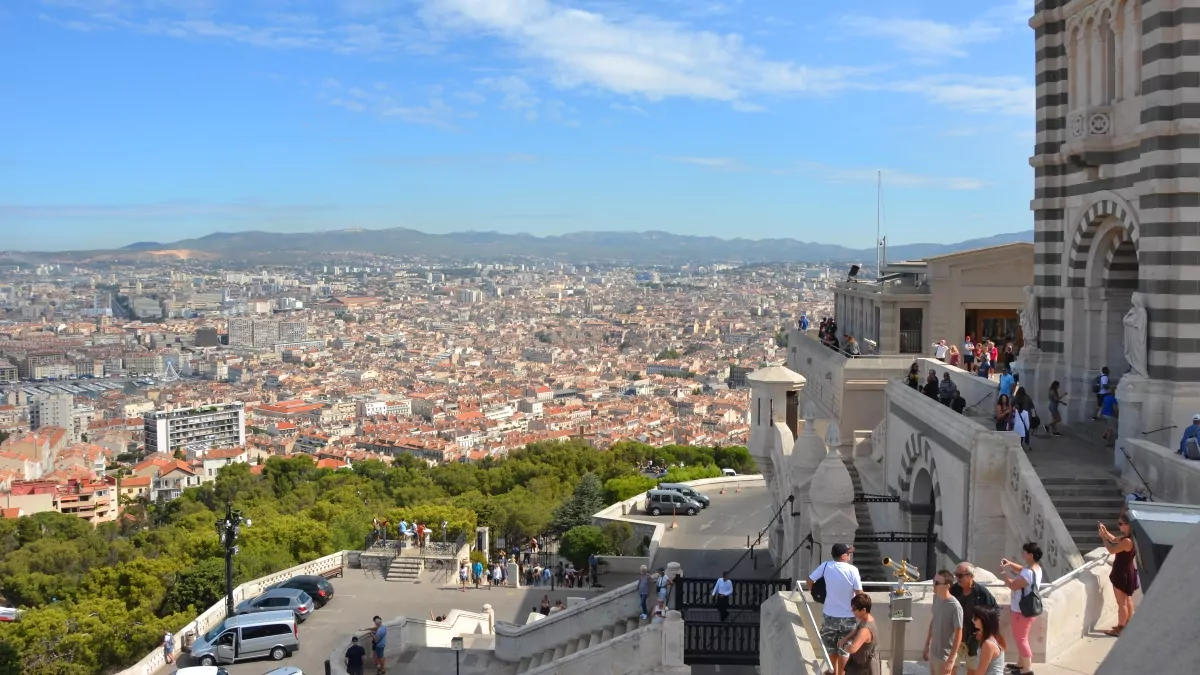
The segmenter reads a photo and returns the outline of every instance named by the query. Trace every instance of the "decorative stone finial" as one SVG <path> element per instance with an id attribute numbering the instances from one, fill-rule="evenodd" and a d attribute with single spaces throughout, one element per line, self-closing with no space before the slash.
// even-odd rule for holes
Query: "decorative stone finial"
<path id="1" fill-rule="evenodd" d="M 825 443 L 828 448 L 835 450 L 841 446 L 840 429 L 837 423 L 832 423 L 828 426 L 825 438 Z"/>
<path id="2" fill-rule="evenodd" d="M 806 423 L 806 428 L 810 427 L 815 420 L 817 415 L 817 409 L 815 403 L 811 401 L 806 401 L 803 410 L 803 418 Z"/>

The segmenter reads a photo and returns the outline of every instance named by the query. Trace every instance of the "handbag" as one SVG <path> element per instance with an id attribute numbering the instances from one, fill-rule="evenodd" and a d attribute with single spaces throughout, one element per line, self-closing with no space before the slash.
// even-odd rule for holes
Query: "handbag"
<path id="1" fill-rule="evenodd" d="M 1022 595 L 1019 601 L 1019 608 L 1023 616 L 1029 618 L 1040 616 L 1044 612 L 1043 603 L 1038 590 L 1038 577 L 1040 576 L 1037 571 L 1031 570 L 1031 576 L 1033 576 L 1033 583 L 1022 589 Z"/>
<path id="2" fill-rule="evenodd" d="M 824 575 L 827 563 L 822 563 L 821 570 L 821 577 L 814 581 L 811 591 L 812 596 L 814 601 L 820 604 L 824 604 L 827 596 L 827 589 Z"/>

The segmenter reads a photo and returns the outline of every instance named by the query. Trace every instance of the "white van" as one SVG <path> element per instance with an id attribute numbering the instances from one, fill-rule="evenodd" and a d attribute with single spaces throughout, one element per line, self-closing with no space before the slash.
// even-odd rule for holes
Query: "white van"
<path id="1" fill-rule="evenodd" d="M 723 468 L 722 471 L 723 476 L 730 477 L 734 477 L 738 475 L 736 471 L 730 468 Z"/>
<path id="2" fill-rule="evenodd" d="M 221 624 L 196 639 L 190 650 L 192 658 L 203 666 L 213 666 L 219 663 L 234 663 L 268 656 L 277 662 L 299 649 L 298 631 L 294 611 L 288 610 L 252 613 L 225 619 Z"/>

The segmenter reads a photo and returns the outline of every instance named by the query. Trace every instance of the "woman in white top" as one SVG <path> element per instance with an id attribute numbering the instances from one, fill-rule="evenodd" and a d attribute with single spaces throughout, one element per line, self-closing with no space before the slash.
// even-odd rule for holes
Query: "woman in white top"
<path id="1" fill-rule="evenodd" d="M 665 599 L 659 598 L 651 614 L 651 619 L 652 623 L 658 623 L 662 622 L 668 609 L 665 604 Z"/>
<path id="2" fill-rule="evenodd" d="M 1022 554 L 1024 565 L 1005 559 L 1001 559 L 1001 571 L 1004 576 L 1004 582 L 1012 592 L 1010 605 L 1012 630 L 1019 656 L 1016 670 L 1023 675 L 1031 672 L 1032 662 L 1032 650 L 1029 643 L 1030 628 L 1037 617 L 1025 617 L 1021 610 L 1020 601 L 1024 596 L 1040 587 L 1043 580 L 1043 571 L 1040 565 L 1042 551 L 1038 543 L 1030 542 L 1023 545 Z"/>
<path id="3" fill-rule="evenodd" d="M 1031 425 L 1030 414 L 1026 404 L 1023 400 L 1019 400 L 1016 404 L 1012 417 L 1012 430 L 1020 436 L 1021 440 L 1021 445 L 1026 451 L 1030 450 Z"/>

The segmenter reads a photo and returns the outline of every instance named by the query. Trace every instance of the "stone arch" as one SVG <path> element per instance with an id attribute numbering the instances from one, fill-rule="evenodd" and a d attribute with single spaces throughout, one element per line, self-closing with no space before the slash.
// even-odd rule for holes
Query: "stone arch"
<path id="1" fill-rule="evenodd" d="M 1088 265 L 1091 259 L 1092 247 L 1103 223 L 1111 217 L 1120 222 L 1123 232 L 1117 246 L 1127 238 L 1136 248 L 1140 236 L 1139 225 L 1136 219 L 1134 209 L 1124 200 L 1112 193 L 1107 193 L 1095 201 L 1084 213 L 1074 230 L 1069 256 L 1068 287 L 1082 287 L 1086 285 Z M 1111 261 L 1112 257 L 1106 253 L 1105 262 Z"/>
<path id="2" fill-rule="evenodd" d="M 917 564 L 927 566 L 932 562 L 928 559 L 935 556 L 935 546 L 941 539 L 941 530 L 943 525 L 941 489 L 936 463 L 931 450 L 929 441 L 922 433 L 912 433 L 905 443 L 905 448 L 901 463 L 901 473 L 898 482 L 900 488 L 901 510 L 906 513 L 910 531 L 913 531 L 913 514 L 930 508 L 929 530 L 935 541 L 931 541 L 926 549 L 913 545 L 911 549 L 913 553 L 925 551 L 919 560 L 914 560 Z M 918 495 L 918 489 L 926 492 Z"/>

